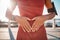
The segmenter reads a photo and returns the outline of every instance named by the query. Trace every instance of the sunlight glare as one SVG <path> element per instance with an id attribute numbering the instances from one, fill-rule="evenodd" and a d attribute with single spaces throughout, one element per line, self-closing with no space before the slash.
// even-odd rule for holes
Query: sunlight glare
<path id="1" fill-rule="evenodd" d="M 0 5 L 0 20 L 3 21 L 8 21 L 8 20 L 5 16 L 7 8 L 12 5 L 10 5 L 10 0 L 1 0 Z M 19 15 L 18 7 L 17 6 L 13 13 L 15 15 Z"/>

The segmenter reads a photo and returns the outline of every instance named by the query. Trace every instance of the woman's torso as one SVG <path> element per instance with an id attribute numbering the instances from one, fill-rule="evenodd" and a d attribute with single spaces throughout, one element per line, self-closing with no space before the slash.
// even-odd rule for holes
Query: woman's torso
<path id="1" fill-rule="evenodd" d="M 33 18 L 37 16 L 41 16 L 43 11 L 45 0 L 17 0 L 18 6 L 20 13 L 21 16 L 25 16 L 31 18 Z M 20 26 L 19 27 L 17 38 L 17 40 L 20 40 L 20 36 L 23 40 L 27 39 L 25 40 L 31 40 L 29 39 L 36 40 L 47 40 L 46 36 L 46 32 L 43 24 L 40 29 L 36 32 L 32 32 L 30 33 L 24 32 Z M 33 24 L 33 22 L 30 22 L 30 24 Z"/>
<path id="2" fill-rule="evenodd" d="M 21 16 L 25 16 L 31 18 L 42 15 L 43 10 L 44 6 L 45 0 L 17 0 L 17 2 L 20 13 Z"/>

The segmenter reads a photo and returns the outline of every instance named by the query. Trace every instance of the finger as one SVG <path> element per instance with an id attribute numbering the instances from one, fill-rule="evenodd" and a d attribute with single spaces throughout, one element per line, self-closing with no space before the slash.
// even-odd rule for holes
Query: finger
<path id="1" fill-rule="evenodd" d="M 24 27 L 23 26 L 22 28 L 25 33 L 26 31 Z"/>
<path id="2" fill-rule="evenodd" d="M 29 31 L 29 26 L 26 25 L 28 25 L 28 21 L 26 19 L 21 21 L 23 25 L 23 26 L 28 33 Z"/>
<path id="3" fill-rule="evenodd" d="M 29 32 L 31 32 L 31 27 L 29 23 L 27 25 Z"/>
<path id="4" fill-rule="evenodd" d="M 26 31 L 23 24 L 21 22 L 20 25 L 22 28 L 25 33 Z"/>
<path id="5" fill-rule="evenodd" d="M 36 20 L 33 25 L 33 29 L 31 29 L 36 31 L 38 27 L 40 22 L 37 20 Z"/>
<path id="6" fill-rule="evenodd" d="M 40 26 L 39 22 L 40 23 L 39 21 L 38 23 L 35 27 L 35 30 L 38 31 Z"/>
<path id="7" fill-rule="evenodd" d="M 25 33 L 26 31 L 22 25 L 22 28 Z M 18 26 L 21 26 L 21 24 L 18 24 Z"/>
<path id="8" fill-rule="evenodd" d="M 25 25 L 26 31 L 29 32 L 31 31 L 29 30 L 27 25 Z"/>
<path id="9" fill-rule="evenodd" d="M 28 28 L 29 33 L 31 31 L 31 27 L 29 23 L 26 21 L 26 25 L 25 23 L 27 30 Z"/>
<path id="10" fill-rule="evenodd" d="M 26 32 L 29 32 L 25 24 L 23 26 L 24 30 L 26 30 Z"/>
<path id="11" fill-rule="evenodd" d="M 32 26 L 33 29 L 36 25 L 37 23 L 38 25 L 38 21 L 36 20 L 35 20 Z"/>
<path id="12" fill-rule="evenodd" d="M 26 27 L 25 25 L 24 28 L 26 31 L 27 32 L 29 32 L 27 28 Z"/>
<path id="13" fill-rule="evenodd" d="M 37 23 L 38 24 L 34 27 L 36 27 L 36 31 L 38 31 L 41 26 L 43 23 L 43 22 L 39 20 Z"/>
<path id="14" fill-rule="evenodd" d="M 23 17 L 26 18 L 24 19 L 31 20 L 31 19 L 27 17 Z"/>
<path id="15" fill-rule="evenodd" d="M 27 32 L 28 30 L 25 25 L 24 21 L 21 21 L 20 24 L 23 30 L 23 31 Z"/>
<path id="16" fill-rule="evenodd" d="M 43 22 L 39 22 L 37 26 L 36 31 L 38 31 L 40 27 L 45 23 Z"/>
<path id="17" fill-rule="evenodd" d="M 35 17 L 31 20 L 36 20 L 37 17 Z"/>
<path id="18" fill-rule="evenodd" d="M 20 21 L 21 24 L 27 32 L 29 32 L 31 28 L 27 20 L 26 19 L 26 18 L 22 19 Z M 24 19 L 25 19 L 25 20 L 24 21 Z"/>
<path id="19" fill-rule="evenodd" d="M 37 23 L 33 28 L 32 30 L 35 31 L 37 31 L 38 25 Z"/>
<path id="20" fill-rule="evenodd" d="M 35 32 L 35 28 L 30 29 L 33 31 L 31 32 Z"/>
<path id="21" fill-rule="evenodd" d="M 26 24 L 26 22 L 24 22 L 23 25 L 24 29 L 28 32 L 29 32 L 28 27 Z"/>
<path id="22" fill-rule="evenodd" d="M 24 20 L 20 21 L 23 23 L 21 23 L 24 28 L 26 31 L 26 32 L 30 32 L 29 31 L 27 24 L 27 21 L 26 20 L 22 21 Z"/>
<path id="23" fill-rule="evenodd" d="M 26 24 L 25 20 L 27 19 L 23 20 L 25 19 L 22 19 L 19 21 L 22 28 L 23 29 L 24 27 L 24 30 L 28 31 L 28 29 L 25 24 Z"/>
<path id="24" fill-rule="evenodd" d="M 35 32 L 35 27 L 34 29 L 35 25 L 35 21 L 32 26 L 32 32 Z"/>

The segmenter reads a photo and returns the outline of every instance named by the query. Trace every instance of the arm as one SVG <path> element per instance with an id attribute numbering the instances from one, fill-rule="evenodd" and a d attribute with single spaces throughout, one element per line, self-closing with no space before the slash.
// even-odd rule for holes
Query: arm
<path id="1" fill-rule="evenodd" d="M 47 8 L 48 9 L 54 8 L 53 7 L 53 6 L 51 2 L 51 0 L 45 0 L 45 4 Z M 54 11 L 53 12 L 49 12 L 48 16 L 47 14 L 46 16 L 47 20 L 49 20 L 53 18 L 56 14 Z"/>
<path id="2" fill-rule="evenodd" d="M 12 14 L 16 6 L 17 5 L 16 0 L 11 0 L 11 3 L 10 8 L 9 6 L 6 12 L 6 17 L 11 20 L 15 20 L 18 24 L 19 23 L 25 33 L 26 31 L 29 32 L 31 31 L 31 27 L 28 21 L 26 20 L 30 20 L 30 19 L 26 17 L 22 17 L 13 15 Z"/>
<path id="3" fill-rule="evenodd" d="M 31 20 L 35 20 L 32 26 L 32 32 L 34 32 L 38 30 L 39 30 L 39 28 L 43 25 L 46 20 L 50 20 L 51 19 L 55 16 L 55 12 L 49 12 L 49 14 L 36 17 L 35 17 Z M 53 8 L 51 1 L 52 0 L 45 0 L 45 4 L 47 8 L 48 9 Z"/>
<path id="4" fill-rule="evenodd" d="M 7 9 L 6 13 L 6 17 L 11 20 L 11 19 L 13 15 L 12 14 L 16 6 L 17 5 L 16 0 L 10 0 L 10 2 L 11 2 L 9 7 Z"/>

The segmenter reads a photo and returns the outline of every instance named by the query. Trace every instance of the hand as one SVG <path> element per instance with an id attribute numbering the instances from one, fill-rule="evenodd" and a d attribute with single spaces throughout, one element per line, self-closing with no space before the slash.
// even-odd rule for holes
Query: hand
<path id="1" fill-rule="evenodd" d="M 46 16 L 42 15 L 44 16 L 39 16 L 32 19 L 33 20 L 35 20 L 32 26 L 32 32 L 38 31 L 39 29 L 44 23 L 47 19 L 46 20 Z"/>
<path id="2" fill-rule="evenodd" d="M 29 31 L 31 31 L 31 27 L 28 21 L 29 20 L 31 20 L 29 18 L 25 17 L 14 16 L 17 23 L 19 23 L 22 27 L 23 31 L 31 32 Z M 13 16 L 11 12 L 9 11 L 11 10 L 7 10 L 6 15 L 6 16 L 10 21 L 12 17 Z"/>
<path id="3" fill-rule="evenodd" d="M 16 22 L 19 23 L 22 28 L 24 32 L 31 32 L 31 27 L 28 21 L 29 20 L 31 20 L 29 18 L 25 17 L 16 16 L 15 19 L 16 17 Z"/>

